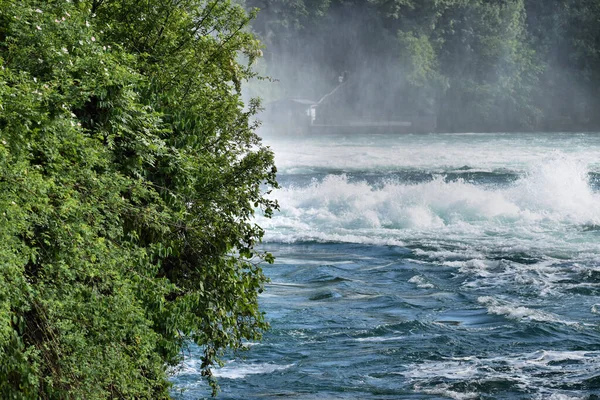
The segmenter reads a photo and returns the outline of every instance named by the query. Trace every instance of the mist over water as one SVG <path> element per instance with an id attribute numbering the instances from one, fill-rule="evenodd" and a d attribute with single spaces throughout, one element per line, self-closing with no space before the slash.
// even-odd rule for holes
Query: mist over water
<path id="1" fill-rule="evenodd" d="M 226 399 L 286 397 L 302 399 L 594 399 L 600 391 L 600 134 L 475 134 L 365 135 L 266 139 L 275 152 L 281 188 L 273 193 L 282 208 L 271 220 L 258 215 L 256 220 L 266 231 L 263 247 L 277 255 L 276 264 L 264 268 L 271 281 L 260 300 L 272 327 L 261 344 L 254 343 L 243 356 L 230 355 L 228 364 L 216 371 Z M 175 381 L 178 387 L 187 388 L 181 399 L 206 395 L 206 386 L 199 380 L 199 353 L 194 348 Z"/>
<path id="2" fill-rule="evenodd" d="M 340 76 L 345 76 L 348 83 L 336 100 L 340 107 L 330 104 L 322 111 L 337 120 L 385 121 L 410 119 L 415 116 L 433 116 L 438 127 L 427 126 L 424 132 L 575 131 L 597 131 L 600 125 L 598 85 L 600 81 L 599 32 L 596 26 L 600 9 L 597 3 L 568 0 L 443 1 L 335 0 L 238 0 L 249 8 L 258 7 L 260 11 L 251 27 L 265 44 L 264 58 L 257 67 L 259 72 L 274 79 L 274 85 L 264 85 L 261 80 L 249 85 L 250 95 L 264 98 L 267 108 L 272 101 L 299 99 L 317 101 L 338 86 Z M 294 113 L 295 107 L 289 107 L 286 112 Z"/>

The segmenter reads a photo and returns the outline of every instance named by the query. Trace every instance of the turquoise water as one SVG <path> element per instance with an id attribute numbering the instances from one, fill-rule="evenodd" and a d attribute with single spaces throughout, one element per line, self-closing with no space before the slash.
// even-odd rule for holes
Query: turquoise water
<path id="1" fill-rule="evenodd" d="M 260 301 L 272 328 L 261 343 L 249 343 L 250 349 L 241 356 L 231 355 L 224 367 L 216 370 L 224 399 L 260 399 L 280 397 L 299 399 L 592 399 L 600 394 L 600 134 L 484 134 L 366 135 L 267 139 L 275 153 L 282 188 L 274 193 L 282 209 L 270 220 L 257 215 L 257 222 L 267 230 L 263 246 L 277 256 L 276 264 L 264 268 L 271 281 Z M 199 350 L 192 348 L 174 379 L 180 400 L 204 397 L 210 393 L 199 375 Z"/>

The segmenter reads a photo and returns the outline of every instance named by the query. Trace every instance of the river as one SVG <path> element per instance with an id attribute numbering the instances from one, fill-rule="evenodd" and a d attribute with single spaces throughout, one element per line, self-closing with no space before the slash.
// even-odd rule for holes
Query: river
<path id="1" fill-rule="evenodd" d="M 259 301 L 272 327 L 261 343 L 250 343 L 243 357 L 229 356 L 225 366 L 214 371 L 222 388 L 219 399 L 596 399 L 600 391 L 600 134 L 541 133 L 537 134 L 458 134 L 329 136 L 265 139 L 275 152 L 281 188 L 273 193 L 282 208 L 272 219 L 256 216 L 266 233 L 263 246 L 277 257 L 275 264 L 263 267 L 271 281 Z M 176 400 L 209 396 L 209 389 L 199 374 L 199 350 L 193 347 L 174 379 Z"/>

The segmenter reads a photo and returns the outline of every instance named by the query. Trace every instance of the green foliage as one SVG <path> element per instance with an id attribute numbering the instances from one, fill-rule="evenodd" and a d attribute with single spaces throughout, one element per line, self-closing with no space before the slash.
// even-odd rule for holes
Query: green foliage
<path id="1" fill-rule="evenodd" d="M 245 0 L 246 7 L 260 11 L 253 24 L 254 29 L 265 38 L 274 38 L 275 34 L 279 40 L 282 36 L 286 36 L 285 40 L 290 40 L 301 31 L 304 29 L 314 27 L 317 22 L 326 14 L 331 4 L 331 0 Z"/>
<path id="2" fill-rule="evenodd" d="M 543 57 L 544 70 L 540 80 L 540 89 L 536 94 L 535 100 L 540 106 L 545 117 L 542 125 L 543 129 L 563 130 L 584 129 L 598 129 L 600 125 L 600 114 L 596 111 L 600 105 L 600 95 L 598 82 L 600 82 L 600 26 L 598 22 L 600 15 L 600 3 L 593 1 L 558 0 L 541 1 L 530 0 L 526 2 L 527 22 L 533 45 Z"/>
<path id="3" fill-rule="evenodd" d="M 185 341 L 191 338 L 204 348 L 203 372 L 208 378 L 224 349 L 240 349 L 244 339 L 257 339 L 267 326 L 256 302 L 265 281 L 259 262 L 273 258 L 254 249 L 264 232 L 250 221 L 255 209 L 261 207 L 268 216 L 278 205 L 264 197 L 265 189 L 276 185 L 272 153 L 261 144 L 249 119 L 259 105 L 252 101 L 246 110 L 240 98 L 240 83 L 254 75 L 247 65 L 237 63 L 241 52 L 251 61 L 260 54 L 258 41 L 244 30 L 250 18 L 241 7 L 222 1 L 183 0 L 178 2 L 113 0 L 69 1 L 1 0 L 0 11 L 0 397 L 8 399 L 52 398 L 168 398 L 167 366 L 178 364 Z"/>
<path id="4" fill-rule="evenodd" d="M 524 4 L 522 0 L 513 0 L 493 4 L 482 2 L 472 2 L 447 9 L 440 23 L 444 32 L 440 39 L 443 43 L 440 52 L 440 72 L 447 77 L 450 84 L 442 99 L 443 103 L 439 116 L 441 124 L 450 130 L 476 130 L 480 131 L 499 130 L 529 130 L 535 128 L 539 112 L 535 104 L 531 103 L 532 93 L 536 86 L 542 69 L 527 41 Z"/>

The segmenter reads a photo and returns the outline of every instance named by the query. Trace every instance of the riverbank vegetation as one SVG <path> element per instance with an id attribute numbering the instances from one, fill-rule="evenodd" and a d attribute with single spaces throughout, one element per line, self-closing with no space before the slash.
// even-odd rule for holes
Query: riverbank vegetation
<path id="1" fill-rule="evenodd" d="M 391 102 L 401 114 L 436 114 L 439 131 L 561 131 L 600 130 L 600 23 L 600 3 L 593 1 L 567 0 L 425 0 L 245 0 L 246 6 L 262 9 L 252 26 L 266 44 L 265 73 L 281 80 L 280 84 L 260 93 L 267 99 L 287 97 L 318 99 L 334 87 L 343 71 L 348 71 L 348 77 L 362 85 L 361 95 L 367 105 L 381 109 Z"/>
<path id="2" fill-rule="evenodd" d="M 208 378 L 223 349 L 240 349 L 243 340 L 257 340 L 266 324 L 256 302 L 265 280 L 258 262 L 272 258 L 255 250 L 263 231 L 249 220 L 257 207 L 269 215 L 277 205 L 264 197 L 266 189 L 276 186 L 272 152 L 260 143 L 250 119 L 257 106 L 255 101 L 243 107 L 240 84 L 253 74 L 239 59 L 251 60 L 260 55 L 259 42 L 245 30 L 250 18 L 243 8 L 227 1 L 177 0 L 74 0 L 70 1 L 0 0 L 0 398 L 5 399 L 127 398 L 150 399 L 169 398 L 167 366 L 179 363 L 186 341 L 191 339 L 203 347 L 202 371 Z"/>

